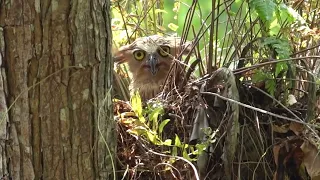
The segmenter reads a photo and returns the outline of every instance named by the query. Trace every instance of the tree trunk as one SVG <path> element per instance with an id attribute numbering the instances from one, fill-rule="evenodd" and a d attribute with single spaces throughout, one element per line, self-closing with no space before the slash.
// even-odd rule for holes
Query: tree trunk
<path id="1" fill-rule="evenodd" d="M 104 0 L 4 0 L 0 0 L 0 110 L 1 114 L 0 125 L 0 174 L 15 180 L 20 179 L 112 179 L 116 140 L 115 135 L 115 124 L 113 120 L 112 98 L 111 93 L 113 63 L 111 53 L 110 0 Z"/>

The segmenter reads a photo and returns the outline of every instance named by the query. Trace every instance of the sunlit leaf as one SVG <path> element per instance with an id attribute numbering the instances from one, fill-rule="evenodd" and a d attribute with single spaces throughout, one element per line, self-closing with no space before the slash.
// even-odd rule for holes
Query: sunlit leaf
<path id="1" fill-rule="evenodd" d="M 166 139 L 163 143 L 163 145 L 170 146 L 172 145 L 172 140 L 170 139 Z"/>
<path id="2" fill-rule="evenodd" d="M 178 12 L 180 8 L 180 3 L 181 5 L 180 1 L 176 1 L 174 4 L 174 8 L 172 9 L 174 12 Z"/>
<path id="3" fill-rule="evenodd" d="M 208 136 L 211 135 L 212 131 L 213 130 L 209 127 L 205 128 L 202 128 L 203 133 Z"/>
<path id="4" fill-rule="evenodd" d="M 280 22 L 276 19 L 274 19 L 271 23 L 269 29 L 270 32 L 268 33 L 272 36 L 275 36 L 280 32 L 281 28 L 281 24 L 278 23 Z"/>
<path id="5" fill-rule="evenodd" d="M 158 119 L 159 115 L 163 113 L 163 109 L 162 107 L 158 107 L 154 109 L 153 109 L 151 113 L 149 115 L 149 120 L 152 121 L 152 125 L 153 123 L 152 128 L 154 130 L 156 130 L 158 126 Z"/>
<path id="6" fill-rule="evenodd" d="M 208 144 L 202 144 L 204 143 L 200 144 L 196 144 L 197 151 L 197 155 L 199 155 L 203 153 L 203 151 L 205 151 L 208 146 L 206 145 Z"/>
<path id="7" fill-rule="evenodd" d="M 198 159 L 194 158 L 190 158 L 190 156 L 188 154 L 186 149 L 184 149 L 183 152 L 183 157 L 189 161 L 195 161 Z"/>
<path id="8" fill-rule="evenodd" d="M 182 145 L 179 137 L 176 133 L 175 138 L 175 146 L 180 147 L 182 147 Z"/>
<path id="9" fill-rule="evenodd" d="M 291 24 L 292 23 L 296 20 L 295 16 L 294 15 L 295 12 L 296 14 L 295 10 L 283 3 L 280 3 L 279 6 L 280 14 L 280 18 L 281 16 L 282 20 L 286 20 L 287 22 Z"/>
<path id="10" fill-rule="evenodd" d="M 149 116 L 150 120 L 153 121 L 157 121 L 158 120 L 158 116 L 161 114 L 163 114 L 163 108 L 162 107 L 158 107 L 154 109 L 153 109 L 150 115 Z"/>
<path id="11" fill-rule="evenodd" d="M 170 119 L 165 119 L 167 120 L 162 121 L 159 126 L 159 134 L 161 134 L 162 133 L 165 126 L 169 121 L 170 123 Z"/>
<path id="12" fill-rule="evenodd" d="M 301 14 L 291 7 L 285 6 L 287 7 L 281 6 L 281 8 L 285 8 L 287 11 L 290 17 L 291 15 L 294 21 L 297 21 L 301 24 L 305 24 L 306 23 L 305 19 L 301 16 Z"/>
<path id="13" fill-rule="evenodd" d="M 162 31 L 166 31 L 166 28 L 162 26 L 157 26 L 158 29 Z"/>
<path id="14" fill-rule="evenodd" d="M 131 101 L 131 103 L 133 111 L 138 115 L 138 117 L 142 116 L 142 103 L 141 98 L 138 92 L 137 92 L 132 96 Z"/>
<path id="15" fill-rule="evenodd" d="M 155 9 L 155 13 L 166 13 L 168 12 L 163 9 Z"/>
<path id="16" fill-rule="evenodd" d="M 126 131 L 130 134 L 136 135 L 139 135 L 137 131 L 133 129 L 130 129 Z"/>
<path id="17" fill-rule="evenodd" d="M 140 136 L 141 135 L 146 134 L 146 132 L 148 132 L 147 128 L 146 128 L 142 126 L 138 126 L 133 129 L 131 129 L 127 130 L 128 133 Z"/>
<path id="18" fill-rule="evenodd" d="M 161 141 L 156 134 L 150 131 L 147 131 L 146 134 L 148 138 L 150 141 L 151 142 L 156 145 L 161 145 L 162 144 Z"/>
<path id="19" fill-rule="evenodd" d="M 176 31 L 178 31 L 176 30 L 180 27 L 172 23 L 169 23 L 168 26 L 171 30 Z"/>

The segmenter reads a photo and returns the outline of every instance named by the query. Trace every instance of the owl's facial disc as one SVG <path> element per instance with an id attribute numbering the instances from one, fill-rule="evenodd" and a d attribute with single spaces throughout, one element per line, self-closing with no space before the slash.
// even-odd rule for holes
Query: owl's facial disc
<path id="1" fill-rule="evenodd" d="M 150 73 L 151 71 L 152 75 L 156 75 L 156 74 L 158 70 L 158 69 L 157 65 L 159 61 L 158 62 L 158 58 L 156 54 L 151 54 L 147 60 L 146 63 L 150 68 Z"/>

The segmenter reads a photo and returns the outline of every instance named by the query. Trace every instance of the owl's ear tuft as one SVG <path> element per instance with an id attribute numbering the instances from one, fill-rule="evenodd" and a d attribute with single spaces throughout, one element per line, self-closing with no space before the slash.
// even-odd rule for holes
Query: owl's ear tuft
<path id="1" fill-rule="evenodd" d="M 181 47 L 180 51 L 185 55 L 190 53 L 192 51 L 193 47 L 193 42 L 189 41 L 186 42 L 179 47 Z"/>
<path id="2" fill-rule="evenodd" d="M 128 48 L 128 46 L 124 46 L 122 47 L 117 50 L 114 51 L 116 52 L 112 54 L 114 54 L 113 57 L 114 63 L 121 64 L 126 62 L 127 60 L 127 53 L 126 55 Z"/>
<path id="3" fill-rule="evenodd" d="M 173 55 L 177 55 L 181 54 L 186 55 L 190 53 L 192 51 L 193 47 L 193 43 L 192 41 L 188 41 L 182 44 L 180 44 L 180 40 L 175 40 L 177 41 L 171 42 L 171 46 L 173 50 Z"/>
<path id="4" fill-rule="evenodd" d="M 125 57 L 124 52 L 119 51 L 115 53 L 113 57 L 114 63 L 121 64 L 125 62 L 126 62 L 126 58 Z"/>

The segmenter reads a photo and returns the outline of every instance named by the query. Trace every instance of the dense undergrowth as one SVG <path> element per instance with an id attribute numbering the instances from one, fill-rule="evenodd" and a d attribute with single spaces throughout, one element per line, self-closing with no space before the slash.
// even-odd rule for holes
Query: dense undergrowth
<path id="1" fill-rule="evenodd" d="M 130 43 L 137 37 L 159 34 L 165 36 L 180 36 L 183 40 L 193 41 L 193 54 L 182 57 L 176 57 L 185 70 L 184 81 L 172 86 L 170 79 L 166 83 L 177 91 L 164 91 L 167 96 L 159 96 L 147 102 L 142 102 L 137 93 L 130 97 L 128 87 L 130 76 L 125 65 L 115 66 L 115 113 L 118 124 L 118 175 L 126 179 L 189 179 L 194 178 L 225 179 L 315 179 L 320 177 L 320 158 L 318 154 L 320 147 L 319 129 L 320 97 L 319 87 L 320 83 L 320 39 L 320 17 L 319 1 L 276 1 L 272 0 L 226 1 L 215 0 L 209 1 L 176 1 L 155 0 L 151 1 L 113 1 L 112 11 L 113 17 L 112 21 L 114 48 Z"/>

